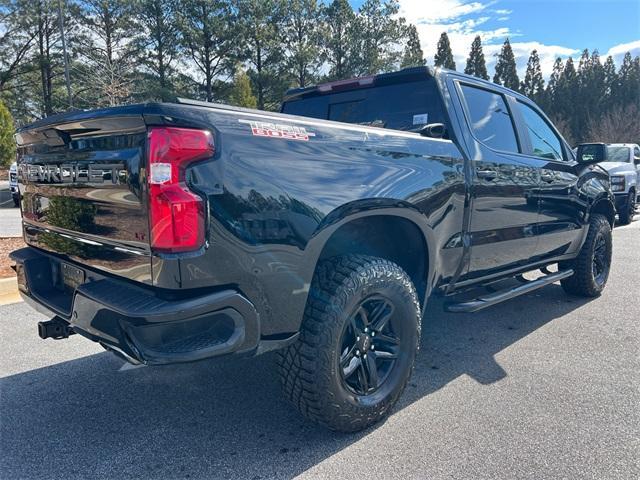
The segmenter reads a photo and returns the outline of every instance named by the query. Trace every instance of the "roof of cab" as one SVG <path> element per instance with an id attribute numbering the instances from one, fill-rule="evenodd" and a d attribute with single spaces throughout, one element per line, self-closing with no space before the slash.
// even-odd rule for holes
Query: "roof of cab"
<path id="1" fill-rule="evenodd" d="M 334 81 L 301 88 L 294 88 L 287 91 L 282 102 L 286 102 L 319 95 L 334 93 L 338 91 L 353 90 L 363 88 L 422 80 L 434 76 L 434 71 L 429 67 L 424 66 L 420 67 L 412 67 L 393 72 Z"/>
<path id="2" fill-rule="evenodd" d="M 529 100 L 526 96 L 501 85 L 477 77 L 453 70 L 446 69 L 441 67 L 433 68 L 426 66 L 412 67 L 393 72 L 341 80 L 299 88 L 294 88 L 287 91 L 282 103 L 348 90 L 353 90 L 413 81 L 417 81 L 442 75 L 451 75 L 463 79 L 467 79 L 476 83 L 485 84 L 487 88 L 500 91 L 519 98 Z"/>

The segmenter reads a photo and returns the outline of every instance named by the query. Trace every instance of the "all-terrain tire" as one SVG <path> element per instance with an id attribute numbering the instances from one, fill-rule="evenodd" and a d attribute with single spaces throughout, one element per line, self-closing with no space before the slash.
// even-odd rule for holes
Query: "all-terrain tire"
<path id="1" fill-rule="evenodd" d="M 600 214 L 594 214 L 591 218 L 587 237 L 578 256 L 574 260 L 567 262 L 561 262 L 560 269 L 572 268 L 575 272 L 572 276 L 562 280 L 561 285 L 566 292 L 575 295 L 586 297 L 596 297 L 600 295 L 606 284 L 610 269 L 612 253 L 612 236 L 611 227 L 606 217 Z"/>
<path id="2" fill-rule="evenodd" d="M 618 214 L 619 218 L 619 224 L 624 225 L 630 224 L 635 214 L 635 198 L 636 196 L 635 191 L 631 190 L 627 196 L 627 200 L 624 206 Z"/>
<path id="3" fill-rule="evenodd" d="M 283 391 L 287 397 L 305 417 L 332 430 L 347 432 L 359 431 L 379 421 L 387 415 L 402 393 L 411 374 L 420 342 L 421 318 L 418 298 L 413 283 L 405 271 L 396 264 L 381 258 L 359 255 L 344 255 L 327 260 L 318 265 L 310 290 L 299 338 L 294 344 L 278 353 L 278 363 Z M 397 359 L 393 362 L 389 373 L 378 389 L 369 394 L 358 394 L 346 383 L 341 358 L 345 333 L 352 325 L 354 312 L 373 298 L 383 298 L 392 304 L 393 317 L 389 322 L 400 332 Z"/>

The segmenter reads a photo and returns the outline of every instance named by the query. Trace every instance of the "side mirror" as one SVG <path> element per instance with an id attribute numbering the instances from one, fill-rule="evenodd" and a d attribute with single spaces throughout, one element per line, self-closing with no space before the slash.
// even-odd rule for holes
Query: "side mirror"
<path id="1" fill-rule="evenodd" d="M 441 123 L 435 123 L 426 125 L 419 130 L 420 135 L 431 138 L 437 138 L 439 139 L 444 138 L 447 133 L 445 125 Z"/>
<path id="2" fill-rule="evenodd" d="M 588 164 L 597 163 L 601 162 L 606 161 L 607 154 L 606 145 L 603 143 L 593 143 L 591 144 L 582 144 L 578 145 L 577 150 L 576 156 L 579 163 Z"/>
<path id="3" fill-rule="evenodd" d="M 634 164 L 636 165 L 640 165 L 640 156 L 635 156 L 634 159 Z"/>

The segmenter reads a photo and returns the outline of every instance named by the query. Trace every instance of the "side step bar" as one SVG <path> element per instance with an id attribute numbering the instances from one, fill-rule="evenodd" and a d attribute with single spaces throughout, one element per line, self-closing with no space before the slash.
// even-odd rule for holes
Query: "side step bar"
<path id="1" fill-rule="evenodd" d="M 445 305 L 445 310 L 449 312 L 460 313 L 466 313 L 475 312 L 502 302 L 530 292 L 573 275 L 574 271 L 571 269 L 549 274 L 534 280 L 529 281 L 511 289 L 501 291 L 480 297 L 476 299 L 460 303 L 449 303 Z"/>

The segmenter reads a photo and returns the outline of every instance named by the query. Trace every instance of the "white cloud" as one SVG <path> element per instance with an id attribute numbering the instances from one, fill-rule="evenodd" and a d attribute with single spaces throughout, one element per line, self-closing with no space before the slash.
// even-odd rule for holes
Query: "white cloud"
<path id="1" fill-rule="evenodd" d="M 527 61 L 532 50 L 536 49 L 540 57 L 542 72 L 546 79 L 550 74 L 556 57 L 564 58 L 580 54 L 578 50 L 558 45 L 548 45 L 538 42 L 517 42 L 522 33 L 513 30 L 507 25 L 491 29 L 485 25 L 491 20 L 506 22 L 513 11 L 505 9 L 491 9 L 496 1 L 481 1 L 467 2 L 463 0 L 445 0 L 431 1 L 426 9 L 424 0 L 400 0 L 400 14 L 417 27 L 422 47 L 429 64 L 433 64 L 433 58 L 435 54 L 438 40 L 442 32 L 446 32 L 449 38 L 458 71 L 464 70 L 472 41 L 477 34 L 481 37 L 489 74 L 493 74 L 496 56 L 499 52 L 505 38 L 509 38 L 515 55 L 519 75 L 523 79 Z M 634 47 L 640 48 L 640 42 L 633 42 Z"/>
<path id="2" fill-rule="evenodd" d="M 617 67 L 621 65 L 624 56 L 626 52 L 630 52 L 633 57 L 640 55 L 640 40 L 631 42 L 617 45 L 609 49 L 604 56 L 603 60 L 608 56 L 612 56 Z"/>
<path id="3" fill-rule="evenodd" d="M 400 0 L 401 11 L 400 14 L 414 23 L 437 23 L 467 15 L 481 12 L 494 2 L 468 2 L 461 0 L 445 0 L 431 1 L 426 6 L 424 0 Z"/>

